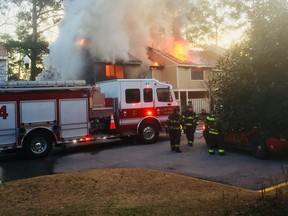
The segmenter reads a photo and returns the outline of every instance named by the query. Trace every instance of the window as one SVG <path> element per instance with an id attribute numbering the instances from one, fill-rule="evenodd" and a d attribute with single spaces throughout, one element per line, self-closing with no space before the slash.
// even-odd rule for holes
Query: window
<path id="1" fill-rule="evenodd" d="M 157 97 L 159 102 L 172 102 L 173 100 L 171 92 L 168 88 L 158 88 L 157 91 Z"/>
<path id="2" fill-rule="evenodd" d="M 115 78 L 124 78 L 124 67 L 121 65 L 106 65 L 105 71 L 106 73 L 106 77 Z"/>
<path id="3" fill-rule="evenodd" d="M 191 68 L 191 80 L 204 80 L 204 72 L 203 68 Z"/>
<path id="4" fill-rule="evenodd" d="M 151 88 L 144 88 L 143 91 L 144 98 L 144 102 L 152 102 L 153 101 L 153 97 L 152 90 Z"/>
<path id="5" fill-rule="evenodd" d="M 126 89 L 125 91 L 126 103 L 139 103 L 140 101 L 140 90 L 138 89 Z"/>

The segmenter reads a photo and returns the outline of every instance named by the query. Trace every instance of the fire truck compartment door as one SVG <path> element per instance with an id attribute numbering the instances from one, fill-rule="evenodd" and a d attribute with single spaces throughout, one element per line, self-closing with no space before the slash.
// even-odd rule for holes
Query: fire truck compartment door
<path id="1" fill-rule="evenodd" d="M 60 100 L 60 119 L 61 131 L 61 135 L 63 138 L 76 137 L 84 136 L 88 134 L 88 102 L 87 98 L 82 98 L 78 99 L 66 99 Z"/>
<path id="2" fill-rule="evenodd" d="M 16 143 L 16 102 L 0 102 L 0 147 L 4 146 L 4 145 L 8 146 Z"/>
<path id="3" fill-rule="evenodd" d="M 33 101 L 21 101 L 20 106 L 21 119 L 21 123 L 29 124 L 32 123 L 48 122 L 52 122 L 57 119 L 56 118 L 56 101 L 54 100 L 37 100 Z"/>

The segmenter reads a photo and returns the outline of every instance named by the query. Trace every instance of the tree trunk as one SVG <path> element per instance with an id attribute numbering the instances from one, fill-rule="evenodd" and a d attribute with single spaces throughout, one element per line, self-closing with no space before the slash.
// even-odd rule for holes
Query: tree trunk
<path id="1" fill-rule="evenodd" d="M 37 15 L 36 0 L 33 0 L 32 3 L 33 3 L 32 16 L 32 38 L 31 55 L 31 75 L 30 80 L 35 80 L 37 73 L 36 75 L 37 70 L 36 66 L 37 54 L 37 47 L 36 49 L 37 39 L 38 39 L 37 36 Z"/>

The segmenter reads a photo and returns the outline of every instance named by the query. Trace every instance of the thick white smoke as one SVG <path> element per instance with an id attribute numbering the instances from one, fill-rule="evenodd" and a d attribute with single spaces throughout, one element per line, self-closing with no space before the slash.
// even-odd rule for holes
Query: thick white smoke
<path id="1" fill-rule="evenodd" d="M 50 54 L 46 61 L 46 66 L 60 72 L 63 79 L 70 79 L 74 77 L 81 71 L 82 65 L 83 46 L 76 43 L 79 39 L 86 39 L 85 47 L 93 58 L 107 62 L 114 62 L 117 60 L 128 61 L 128 54 L 131 54 L 142 60 L 146 59 L 146 49 L 148 46 L 160 49 L 168 50 L 173 41 L 181 38 L 181 29 L 183 21 L 191 5 L 190 0 L 91 0 L 64 0 L 64 4 L 65 8 L 64 15 L 59 27 L 59 36 L 55 42 L 50 45 Z"/>

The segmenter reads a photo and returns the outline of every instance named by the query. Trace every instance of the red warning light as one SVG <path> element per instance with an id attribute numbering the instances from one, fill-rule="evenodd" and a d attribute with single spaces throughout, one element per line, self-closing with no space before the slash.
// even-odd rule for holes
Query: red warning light
<path id="1" fill-rule="evenodd" d="M 147 113 L 148 116 L 152 116 L 153 112 L 150 110 L 148 110 Z"/>
<path id="2" fill-rule="evenodd" d="M 202 126 L 202 127 L 203 132 L 206 128 L 206 125 L 204 123 Z"/>

